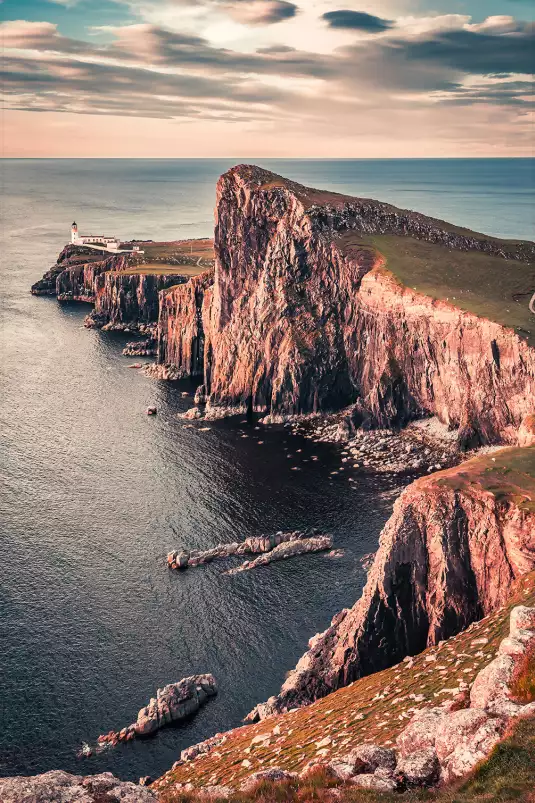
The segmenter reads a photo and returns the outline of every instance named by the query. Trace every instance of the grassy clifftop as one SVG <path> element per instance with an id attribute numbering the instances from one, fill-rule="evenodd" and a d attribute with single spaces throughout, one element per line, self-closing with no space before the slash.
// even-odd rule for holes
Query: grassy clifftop
<path id="1" fill-rule="evenodd" d="M 338 242 L 343 250 L 355 248 L 368 248 L 383 256 L 386 268 L 404 285 L 434 299 L 446 301 L 461 309 L 513 329 L 531 345 L 535 347 L 535 316 L 529 311 L 529 302 L 535 290 L 535 263 L 507 259 L 476 251 L 458 251 L 439 244 L 406 236 L 390 235 L 376 235 L 362 236 L 355 232 L 346 232 Z"/>

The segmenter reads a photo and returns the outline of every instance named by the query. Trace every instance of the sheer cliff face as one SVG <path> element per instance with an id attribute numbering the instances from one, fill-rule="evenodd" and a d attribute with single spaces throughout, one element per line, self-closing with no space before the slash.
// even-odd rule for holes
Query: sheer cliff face
<path id="1" fill-rule="evenodd" d="M 535 392 L 535 351 L 513 331 L 402 287 L 383 267 L 381 258 L 362 248 L 342 249 L 340 233 L 352 228 L 362 232 L 396 232 L 466 251 L 475 250 L 499 255 L 504 244 L 440 229 L 440 222 L 415 213 L 401 213 L 388 205 L 309 190 L 258 168 L 240 166 L 223 175 L 218 182 L 215 237 L 216 265 L 213 292 L 206 293 L 202 305 L 205 381 L 211 406 L 246 408 L 269 414 L 290 414 L 335 409 L 357 402 L 357 419 L 368 418 L 371 425 L 400 425 L 420 412 L 434 413 L 454 427 L 461 427 L 484 442 L 515 442 L 522 419 L 533 411 Z M 164 339 L 161 343 L 159 362 L 173 364 L 190 353 L 188 310 L 178 306 L 175 318 L 163 311 Z M 532 245 L 511 245 L 510 259 L 527 259 Z"/>
<path id="2" fill-rule="evenodd" d="M 103 259 L 99 259 L 86 262 L 80 262 L 79 256 L 75 264 L 71 264 L 67 261 L 62 262 L 63 267 L 56 279 L 55 293 L 60 301 L 82 301 L 95 302 L 97 278 L 108 271 L 118 270 L 125 270 L 129 263 L 128 257 L 123 255 L 113 255 Z"/>
<path id="3" fill-rule="evenodd" d="M 209 309 L 213 282 L 213 271 L 208 271 L 183 284 L 164 291 L 160 295 L 160 311 L 158 331 L 158 362 L 172 365 L 178 372 L 174 375 L 193 376 L 202 376 L 204 372 L 205 339 L 203 321 L 202 323 L 203 308 Z"/>
<path id="4" fill-rule="evenodd" d="M 284 684 L 280 694 L 251 712 L 254 719 L 309 703 L 360 677 L 388 667 L 463 630 L 470 624 L 500 607 L 508 598 L 512 581 L 535 568 L 535 512 L 513 495 L 500 500 L 500 494 L 485 490 L 479 482 L 467 482 L 456 488 L 456 476 L 470 464 L 413 482 L 396 502 L 393 514 L 382 533 L 379 548 L 362 596 L 352 609 L 343 611 L 335 617 L 329 629 L 310 640 L 310 646 Z"/>
<path id="5" fill-rule="evenodd" d="M 133 273 L 126 273 L 118 270 L 102 273 L 95 278 L 93 285 L 95 296 L 95 304 L 94 319 L 111 325 L 126 324 L 157 323 L 159 315 L 159 292 L 185 280 L 179 275 L 164 275 Z"/>

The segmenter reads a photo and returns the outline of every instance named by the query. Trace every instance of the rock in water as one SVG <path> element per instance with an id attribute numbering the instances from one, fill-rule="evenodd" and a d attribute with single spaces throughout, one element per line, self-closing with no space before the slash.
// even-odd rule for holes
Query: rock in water
<path id="1" fill-rule="evenodd" d="M 180 721 L 193 714 L 212 696 L 217 695 L 217 684 L 215 678 L 210 674 L 191 676 L 157 690 L 156 697 L 151 699 L 148 705 L 139 711 L 136 722 L 117 732 L 112 731 L 98 738 L 99 744 L 113 746 L 123 741 L 129 741 L 136 736 L 147 736 L 153 734 L 159 729 L 172 722 Z"/>
<path id="2" fill-rule="evenodd" d="M 238 567 L 228 571 L 227 574 L 232 575 L 253 569 L 258 567 L 267 565 L 273 562 L 308 553 L 317 552 L 331 549 L 333 544 L 333 540 L 331 536 L 320 536 L 301 540 L 281 543 L 269 552 L 261 555 L 257 558 L 251 561 L 247 561 Z"/>

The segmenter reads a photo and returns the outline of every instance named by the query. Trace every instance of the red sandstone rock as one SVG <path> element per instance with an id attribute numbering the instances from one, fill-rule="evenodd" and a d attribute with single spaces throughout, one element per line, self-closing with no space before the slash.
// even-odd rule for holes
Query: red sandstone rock
<path id="1" fill-rule="evenodd" d="M 444 243 L 454 248 L 502 253 L 495 241 L 452 235 L 426 216 L 401 212 L 383 204 L 313 191 L 262 170 L 242 165 L 223 175 L 218 182 L 215 237 L 216 265 L 213 282 L 209 273 L 162 295 L 159 364 L 175 366 L 183 375 L 203 375 L 211 416 L 250 409 L 275 416 L 342 408 L 357 400 L 361 417 L 379 425 L 401 424 L 422 411 L 434 413 L 444 422 L 486 443 L 502 439 L 515 444 L 520 423 L 533 412 L 535 393 L 535 351 L 513 331 L 401 286 L 364 249 L 342 250 L 338 233 L 354 227 L 364 231 L 392 231 Z M 511 257 L 527 259 L 534 250 L 529 243 Z"/>
<path id="2" fill-rule="evenodd" d="M 512 581 L 535 568 L 535 516 L 512 501 L 501 501 L 478 485 L 471 485 L 465 490 L 455 490 L 443 481 L 449 472 L 442 472 L 433 476 L 420 479 L 407 488 L 394 505 L 394 511 L 380 538 L 380 546 L 361 599 L 331 627 L 311 640 L 309 651 L 304 654 L 281 688 L 280 694 L 254 709 L 249 718 L 254 720 L 310 702 L 362 676 L 378 671 L 457 633 L 506 602 Z"/>

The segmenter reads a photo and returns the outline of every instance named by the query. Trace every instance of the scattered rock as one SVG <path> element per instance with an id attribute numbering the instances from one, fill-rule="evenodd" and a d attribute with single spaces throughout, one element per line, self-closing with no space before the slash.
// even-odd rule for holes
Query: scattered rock
<path id="1" fill-rule="evenodd" d="M 79 776 L 58 770 L 54 770 L 40 775 L 25 777 L 0 778 L 0 800 L 4 803 L 156 803 L 157 798 L 150 790 L 130 782 L 121 781 L 108 772 L 99 775 Z"/>
<path id="2" fill-rule="evenodd" d="M 291 773 L 276 767 L 269 769 L 260 771 L 253 774 L 246 779 L 246 781 L 241 784 L 240 791 L 245 792 L 252 792 L 260 783 L 264 782 L 275 783 L 294 780 L 298 777 L 296 773 Z"/>

